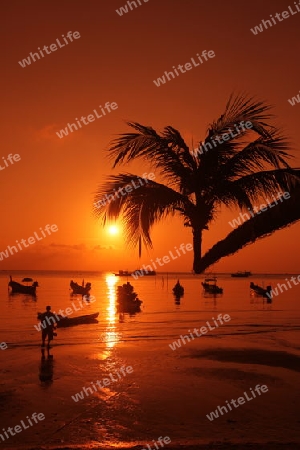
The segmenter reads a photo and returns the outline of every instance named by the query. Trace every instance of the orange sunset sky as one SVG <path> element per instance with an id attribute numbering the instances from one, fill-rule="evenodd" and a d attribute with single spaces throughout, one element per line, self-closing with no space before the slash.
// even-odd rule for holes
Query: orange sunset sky
<path id="1" fill-rule="evenodd" d="M 2 103 L 1 116 L 2 140 L 0 162 L 11 153 L 20 155 L 20 160 L 0 171 L 1 197 L 1 227 L 0 252 L 49 224 L 57 224 L 58 231 L 0 262 L 0 270 L 14 269 L 101 270 L 135 269 L 154 258 L 163 256 L 180 244 L 192 242 L 191 230 L 184 227 L 179 219 L 171 218 L 153 228 L 153 249 L 139 260 L 137 250 L 126 249 L 122 232 L 112 237 L 92 216 L 93 194 L 108 174 L 130 171 L 139 175 L 152 170 L 143 162 L 118 167 L 112 171 L 107 155 L 108 144 L 117 134 L 128 131 L 125 121 L 136 121 L 159 130 L 169 125 L 179 129 L 190 146 L 204 138 L 208 123 L 221 114 L 231 92 L 245 92 L 274 105 L 275 123 L 282 125 L 292 144 L 292 167 L 300 166 L 299 152 L 300 132 L 300 103 L 292 107 L 287 101 L 299 92 L 299 38 L 300 12 L 256 36 L 249 30 L 271 15 L 286 10 L 293 2 L 286 0 L 245 1 L 151 0 L 120 17 L 115 10 L 126 4 L 125 0 L 72 0 L 18 1 L 12 0 L 1 4 Z M 298 223 L 219 262 L 213 269 L 219 271 L 251 270 L 255 272 L 298 272 L 300 257 L 299 235 L 300 227 Z M 216 57 L 157 88 L 152 81 L 174 66 L 184 64 L 204 50 L 214 50 Z M 119 108 L 61 139 L 55 133 L 78 117 L 87 116 L 107 102 L 116 102 Z M 237 217 L 239 211 L 221 210 L 217 221 L 204 236 L 204 251 L 232 230 L 227 221 Z M 45 45 L 49 46 L 69 31 L 81 33 L 79 38 L 23 68 L 18 62 Z M 166 271 L 190 271 L 192 267 L 192 252 L 160 269 Z"/>

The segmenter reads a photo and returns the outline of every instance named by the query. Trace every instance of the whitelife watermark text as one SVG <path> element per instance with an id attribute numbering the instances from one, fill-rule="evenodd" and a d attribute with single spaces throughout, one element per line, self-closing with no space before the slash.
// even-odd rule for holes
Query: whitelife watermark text
<path id="1" fill-rule="evenodd" d="M 69 41 L 73 43 L 73 37 L 75 40 L 80 38 L 81 37 L 79 32 L 77 31 L 73 32 L 69 31 L 66 38 L 63 34 L 62 37 L 65 44 L 61 43 L 59 39 L 56 39 L 56 43 L 59 45 L 54 44 L 54 43 L 49 46 L 44 46 L 42 50 L 41 50 L 39 46 L 38 49 L 39 53 L 34 53 L 30 52 L 29 56 L 21 61 L 18 62 L 21 66 L 23 68 L 30 65 L 32 61 L 36 63 L 36 57 L 38 61 L 39 60 L 41 59 L 40 55 L 44 58 L 45 56 L 43 52 L 43 50 L 46 54 L 46 55 L 56 51 L 59 47 L 60 48 L 64 47 L 69 44 Z"/>
<path id="2" fill-rule="evenodd" d="M 5 436 L 7 440 L 9 437 L 14 436 L 18 433 L 22 432 L 24 430 L 29 428 L 33 426 L 32 420 L 37 424 L 38 422 L 44 420 L 46 416 L 42 413 L 38 413 L 34 412 L 30 418 L 26 415 L 27 420 L 27 424 L 22 420 L 20 421 L 21 425 L 16 425 L 13 427 L 8 427 L 6 431 L 3 427 L 3 432 L 0 433 L 0 437 L 3 443 L 4 440 L 5 442 Z M 29 423 L 29 426 L 25 426 L 28 425 Z"/>
<path id="3" fill-rule="evenodd" d="M 0 171 L 4 170 L 5 168 L 9 167 L 9 166 L 14 164 L 14 161 L 17 162 L 21 160 L 21 158 L 19 154 L 16 154 L 12 155 L 11 153 L 5 158 L 6 157 L 2 157 L 4 165 L 4 168 L 0 163 Z M 9 164 L 8 162 L 9 160 Z"/>
<path id="4" fill-rule="evenodd" d="M 86 387 L 83 387 L 83 388 L 80 392 L 75 394 L 74 397 L 72 394 L 71 398 L 76 402 L 80 401 L 78 400 L 83 400 L 85 396 L 89 396 L 89 394 L 93 394 L 98 391 L 97 385 L 100 389 L 102 389 L 114 382 L 118 381 L 127 375 L 133 372 L 133 370 L 132 366 L 122 366 L 121 369 L 109 374 L 109 378 L 107 377 L 103 378 L 101 381 L 97 380 L 94 384 L 94 382 L 90 382 L 91 386 L 92 384 L 92 389 L 90 386 Z M 118 378 L 114 378 L 113 374 L 114 375 L 117 375 Z"/>
<path id="5" fill-rule="evenodd" d="M 194 58 L 190 58 L 191 63 L 189 62 L 188 62 L 183 65 L 179 64 L 177 67 L 173 66 L 173 71 L 168 71 L 170 72 L 165 71 L 163 75 L 155 80 L 153 80 L 153 83 L 158 87 L 173 79 L 177 76 L 177 77 L 183 74 L 192 69 L 199 66 L 210 59 L 215 57 L 215 55 L 214 51 L 210 50 L 210 51 L 203 50 L 200 57 L 199 53 L 196 54 L 197 58 L 196 62 Z"/>
<path id="6" fill-rule="evenodd" d="M 245 398 L 246 398 L 247 401 L 250 401 L 257 397 L 256 396 L 252 388 L 250 388 L 251 393 L 253 397 L 248 398 L 247 392 L 244 392 L 245 397 L 244 399 L 243 395 L 236 400 L 232 399 L 231 400 L 230 402 L 226 401 L 225 400 L 226 406 L 218 406 L 216 410 L 211 412 L 211 413 L 206 415 L 207 418 L 211 421 L 219 417 L 219 412 L 220 412 L 222 416 L 224 413 L 229 413 L 228 408 L 230 411 L 233 409 L 230 405 L 229 403 L 230 403 L 236 408 L 237 408 L 241 405 L 245 404 Z M 254 389 L 257 393 L 259 396 L 263 393 L 269 392 L 268 391 L 268 387 L 265 385 L 259 386 L 261 385 L 257 385 Z M 237 402 L 238 404 L 235 403 Z"/>
<path id="7" fill-rule="evenodd" d="M 65 318 L 71 315 L 76 311 L 79 311 L 85 307 L 85 306 L 95 302 L 96 300 L 95 296 L 90 296 L 84 295 L 81 302 L 81 300 L 77 300 L 79 303 L 79 308 L 76 308 L 76 307 L 73 301 L 72 303 L 72 307 L 68 307 L 64 310 L 60 309 L 57 314 L 55 313 L 51 313 L 53 314 L 49 317 L 47 316 L 44 320 L 36 325 L 34 325 L 34 327 L 37 331 L 41 331 L 41 329 L 45 329 L 47 326 L 54 325 L 54 324 L 59 322 L 62 318 Z"/>
<path id="8" fill-rule="evenodd" d="M 154 449 L 152 449 L 150 445 L 148 444 L 145 445 L 147 446 L 141 449 L 142 450 L 159 450 L 159 448 L 163 448 L 165 443 L 166 445 L 170 443 L 171 443 L 171 439 L 167 436 L 163 438 L 161 435 L 157 440 L 157 442 L 153 440 L 152 440 L 154 443 Z M 158 445 L 159 443 L 160 447 Z"/>
<path id="9" fill-rule="evenodd" d="M 254 206 L 252 211 L 249 207 L 248 209 L 252 218 L 256 215 L 258 215 L 266 211 L 267 211 L 269 207 L 270 209 L 274 207 L 278 204 L 280 199 L 281 204 L 284 200 L 286 200 L 290 198 L 290 193 L 288 192 L 279 192 L 276 199 L 272 194 L 273 203 L 270 203 L 269 198 L 265 199 L 266 203 L 261 204 L 259 207 L 255 206 Z M 234 219 L 233 221 L 229 221 L 228 224 L 233 228 L 235 228 L 239 226 L 244 222 L 245 222 L 250 219 L 250 217 L 248 213 L 240 213 L 238 218 Z"/>
<path id="10" fill-rule="evenodd" d="M 34 232 L 34 237 L 32 236 L 28 238 L 27 237 L 28 246 L 25 239 L 21 239 L 20 242 L 16 239 L 16 243 L 19 249 L 22 250 L 25 248 L 29 247 L 29 245 L 32 245 L 37 241 L 35 240 L 39 241 L 47 237 L 46 232 L 48 233 L 48 237 L 52 233 L 57 232 L 58 228 L 56 224 L 51 225 L 47 224 L 43 230 L 40 226 L 40 229 L 42 237 L 41 237 L 36 233 L 38 232 Z M 2 261 L 4 256 L 6 258 L 10 257 L 9 253 L 12 255 L 19 252 L 19 251 L 16 246 L 12 245 L 14 246 L 7 246 L 7 249 L 2 252 L 0 252 L 0 261 Z"/>
<path id="11" fill-rule="evenodd" d="M 221 136 L 217 136 L 213 138 L 206 142 L 201 142 L 198 147 L 191 152 L 193 156 L 197 156 L 198 154 L 202 154 L 207 151 L 212 149 L 225 142 L 235 138 L 253 127 L 253 124 L 249 121 L 246 122 L 242 121 L 238 124 L 234 124 L 234 130 L 229 128 L 227 133 L 223 133 Z M 235 130 L 238 134 L 233 134 Z"/>
<path id="12" fill-rule="evenodd" d="M 116 192 L 116 189 L 113 189 L 114 192 L 105 195 L 104 198 L 94 203 L 94 208 L 99 208 L 119 198 L 119 193 L 123 196 L 127 195 L 128 193 L 132 192 L 133 189 L 137 189 L 143 186 L 149 182 L 149 180 L 154 180 L 155 178 L 155 174 L 151 172 L 149 174 L 145 173 L 140 177 L 138 179 L 139 184 L 136 185 L 135 182 L 137 180 L 131 180 L 131 183 L 130 183 L 122 188 L 119 188 Z"/>
<path id="13" fill-rule="evenodd" d="M 57 136 L 61 139 L 66 136 L 69 135 L 69 131 L 73 133 L 73 132 L 78 130 L 78 127 L 82 129 L 81 121 L 84 125 L 88 125 L 90 123 L 95 121 L 95 116 L 98 119 L 103 117 L 102 114 L 105 116 L 106 114 L 104 107 L 108 112 L 109 113 L 118 108 L 118 106 L 116 102 L 106 102 L 104 106 L 100 105 L 99 106 L 100 109 L 102 113 L 100 116 L 98 113 L 95 108 L 93 111 L 96 115 L 90 114 L 87 116 L 82 116 L 79 120 L 76 116 L 75 120 L 77 121 L 77 125 L 74 123 L 68 123 L 66 128 L 60 130 L 60 131 L 56 132 Z"/>
<path id="14" fill-rule="evenodd" d="M 232 319 L 231 318 L 229 314 L 219 314 L 217 318 L 212 317 L 213 322 L 214 320 L 215 327 L 211 327 L 211 325 L 209 321 L 206 322 L 207 327 L 203 325 L 200 329 L 194 328 L 195 337 L 191 330 L 188 330 L 188 331 L 190 335 L 180 335 L 180 339 L 179 339 L 171 344 L 169 344 L 169 346 L 173 351 L 181 347 L 182 344 L 186 345 L 186 338 L 188 342 L 189 342 L 197 337 L 200 337 L 205 334 L 209 331 L 211 331 L 219 327 L 219 323 L 221 325 L 225 324 L 223 322 L 228 322 Z"/>
<path id="15" fill-rule="evenodd" d="M 296 97 L 292 97 L 292 99 L 288 99 L 288 102 L 292 105 L 290 106 L 294 106 L 297 102 L 298 105 L 300 102 L 300 90 L 298 95 L 297 93 L 297 97 L 295 96 Z"/>
<path id="16" fill-rule="evenodd" d="M 295 7 L 294 11 L 291 6 L 288 6 L 288 11 L 286 10 L 281 13 L 276 12 L 275 17 L 271 14 L 270 15 L 271 20 L 267 19 L 268 20 L 262 20 L 260 24 L 261 25 L 255 26 L 256 27 L 250 29 L 253 34 L 256 35 L 259 33 L 261 33 L 266 29 L 268 29 L 268 27 L 272 27 L 282 21 L 300 12 L 300 0 L 299 3 L 294 2 Z"/>
<path id="17" fill-rule="evenodd" d="M 132 4 L 135 8 L 139 8 L 137 7 L 139 6 L 137 5 L 142 6 L 141 0 L 138 0 L 134 1 L 127 1 L 127 4 L 126 4 L 118 9 L 116 10 L 115 10 L 119 16 L 123 16 L 123 14 L 125 14 L 129 12 L 128 7 L 128 5 L 131 11 L 133 10 Z M 145 3 L 146 3 L 150 0 L 143 0 L 144 2 Z M 138 5 L 136 4 L 138 3 Z"/>
<path id="18" fill-rule="evenodd" d="M 286 278 L 287 283 L 281 283 L 283 284 L 277 283 L 277 287 L 266 293 L 270 300 L 271 299 L 275 296 L 279 295 L 278 289 L 280 289 L 280 293 L 283 293 L 283 291 L 282 287 L 284 287 L 286 292 L 290 287 L 290 289 L 292 288 L 295 286 L 299 285 L 300 281 L 300 275 L 298 275 L 297 278 L 293 276 L 290 279 L 290 281 Z M 291 280 L 294 284 L 294 286 L 293 285 L 292 286 L 290 282 Z M 298 280 L 298 282 L 295 281 Z"/>
<path id="19" fill-rule="evenodd" d="M 166 255 L 161 258 L 156 258 L 155 260 L 159 265 L 161 268 L 164 264 L 168 264 L 171 260 L 175 260 L 183 254 L 186 254 L 186 251 L 190 251 L 194 249 L 193 248 L 192 244 L 186 244 L 182 243 L 179 247 L 179 251 L 176 245 L 174 248 L 178 256 L 174 256 L 172 252 L 173 251 L 169 251 L 169 256 L 170 254 L 171 258 L 167 255 Z M 130 275 L 135 279 L 136 279 L 145 275 L 145 273 L 151 272 L 155 269 L 156 271 L 157 267 L 156 265 L 153 261 L 153 259 L 151 259 L 152 265 L 146 265 L 144 264 L 140 270 L 137 270 Z M 182 254 L 180 252 L 181 250 Z"/>

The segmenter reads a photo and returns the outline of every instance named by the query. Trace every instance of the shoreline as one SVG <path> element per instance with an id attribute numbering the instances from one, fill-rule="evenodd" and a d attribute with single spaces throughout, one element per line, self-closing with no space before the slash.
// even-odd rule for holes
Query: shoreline
<path id="1" fill-rule="evenodd" d="M 284 442 L 280 443 L 276 442 L 269 442 L 263 443 L 259 442 L 243 443 L 234 443 L 230 442 L 224 443 L 220 443 L 210 442 L 201 444 L 181 445 L 180 443 L 173 446 L 168 445 L 168 450 L 286 450 L 299 450 L 300 446 L 300 441 L 298 442 Z M 92 444 L 88 444 L 85 446 L 74 446 L 46 447 L 42 446 L 42 447 L 19 448 L 18 450 L 89 450 L 111 450 L 117 448 L 114 446 L 95 446 Z M 131 447 L 125 446 L 118 446 L 117 450 L 143 450 L 145 444 L 139 444 Z"/>
<path id="2" fill-rule="evenodd" d="M 17 384 L 11 379 L 1 396 L 6 402 L 5 411 L 8 417 L 3 420 L 3 428 L 11 425 L 13 413 L 15 422 L 24 417 L 24 409 L 45 413 L 47 420 L 35 427 L 31 434 L 30 429 L 2 444 L 3 450 L 88 450 L 106 450 L 116 448 L 120 450 L 140 450 L 144 448 L 160 435 L 169 435 L 172 441 L 164 450 L 267 450 L 300 449 L 298 426 L 300 390 L 298 385 L 300 355 L 299 351 L 277 351 L 257 344 L 256 337 L 248 338 L 253 341 L 243 345 L 238 337 L 222 337 L 215 341 L 203 336 L 201 341 L 192 341 L 189 346 L 174 353 L 166 348 L 166 341 L 121 342 L 115 347 L 110 348 L 96 344 L 67 346 L 53 346 L 50 352 L 54 355 L 52 360 L 41 362 L 43 375 L 51 375 L 54 384 L 39 383 L 35 369 L 39 352 L 32 348 L 14 349 L 12 361 L 5 368 L 14 374 L 21 357 L 26 358 L 25 373 L 18 376 Z M 70 396 L 91 380 L 109 375 L 116 362 L 129 364 L 135 369 L 131 375 L 86 397 L 79 403 L 74 404 Z M 262 396 L 230 412 L 209 423 L 205 416 L 226 400 L 239 397 L 242 389 L 264 383 L 269 387 L 268 397 Z M 18 398 L 19 410 L 16 416 L 15 405 Z M 278 331 L 282 338 L 287 337 L 284 332 Z M 38 395 L 32 396 L 34 385 Z M 286 428 L 289 432 L 286 440 Z"/>

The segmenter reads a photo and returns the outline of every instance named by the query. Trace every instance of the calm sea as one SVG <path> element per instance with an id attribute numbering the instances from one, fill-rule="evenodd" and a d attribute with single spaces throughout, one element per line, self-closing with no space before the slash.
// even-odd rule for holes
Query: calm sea
<path id="1" fill-rule="evenodd" d="M 172 341 L 192 327 L 203 324 L 220 312 L 229 314 L 232 319 L 225 327 L 219 327 L 218 333 L 233 334 L 264 333 L 275 329 L 288 330 L 298 329 L 300 321 L 299 285 L 274 297 L 272 304 L 268 304 L 261 298 L 251 296 L 249 287 L 250 281 L 266 286 L 276 287 L 277 283 L 284 283 L 286 278 L 290 279 L 291 275 L 254 275 L 249 278 L 231 278 L 229 274 L 217 274 L 219 286 L 223 287 L 224 295 L 215 297 L 203 296 L 201 284 L 204 276 L 195 276 L 191 274 L 174 273 L 170 274 L 163 273 L 153 277 L 144 277 L 134 280 L 131 276 L 129 279 L 142 301 L 142 312 L 133 316 L 118 314 L 116 308 L 116 290 L 118 285 L 125 283 L 128 279 L 114 276 L 112 273 L 35 271 L 10 272 L 16 282 L 28 276 L 39 282 L 36 299 L 26 295 L 9 295 L 8 290 L 9 273 L 2 271 L 0 275 L 0 294 L 1 330 L 0 341 L 14 347 L 34 346 L 40 344 L 40 335 L 33 326 L 37 323 L 36 314 L 45 310 L 46 305 L 51 305 L 54 312 L 65 309 L 73 304 L 80 308 L 80 296 L 70 297 L 69 283 L 71 279 L 81 284 L 83 279 L 92 283 L 91 295 L 95 297 L 96 301 L 75 312 L 71 317 L 99 312 L 98 323 L 58 330 L 58 336 L 55 340 L 55 345 L 94 343 L 114 346 L 120 341 L 153 339 L 158 340 L 162 339 Z M 178 278 L 183 285 L 186 293 L 178 305 L 174 300 L 172 289 Z"/>

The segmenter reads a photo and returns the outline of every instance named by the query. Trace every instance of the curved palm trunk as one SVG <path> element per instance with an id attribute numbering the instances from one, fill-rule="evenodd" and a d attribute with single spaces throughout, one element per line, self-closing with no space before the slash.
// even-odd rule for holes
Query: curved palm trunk
<path id="1" fill-rule="evenodd" d="M 300 220 L 300 187 L 297 187 L 291 194 L 291 198 L 283 202 L 276 205 L 272 203 L 272 207 L 260 215 L 255 216 L 241 225 L 230 233 L 222 240 L 215 244 L 203 257 L 197 267 L 200 273 L 224 257 L 234 254 L 245 246 L 254 243 L 256 240 L 270 235 L 276 231 L 286 227 Z"/>
<path id="2" fill-rule="evenodd" d="M 200 274 L 201 272 L 202 266 L 201 262 L 202 244 L 202 228 L 193 228 L 193 246 L 194 256 L 193 269 L 196 274 Z"/>

